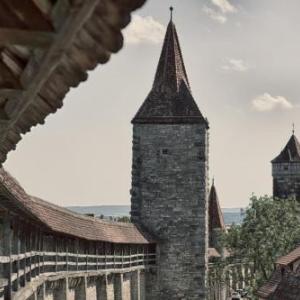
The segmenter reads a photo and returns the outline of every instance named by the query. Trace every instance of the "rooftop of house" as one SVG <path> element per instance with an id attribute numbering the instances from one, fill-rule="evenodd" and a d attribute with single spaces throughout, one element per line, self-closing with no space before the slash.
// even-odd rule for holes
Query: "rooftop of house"
<path id="1" fill-rule="evenodd" d="M 299 267 L 294 270 L 293 264 L 300 259 L 300 247 L 297 248 L 286 255 L 285 255 L 277 259 L 276 264 L 276 268 L 268 281 L 258 289 L 257 294 L 260 297 L 264 299 L 275 300 L 294 300 L 299 299 L 300 291 L 300 269 Z"/>

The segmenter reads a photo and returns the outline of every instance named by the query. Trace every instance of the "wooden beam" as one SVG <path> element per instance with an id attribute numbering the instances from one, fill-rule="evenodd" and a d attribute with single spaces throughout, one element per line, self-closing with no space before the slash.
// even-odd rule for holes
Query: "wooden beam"
<path id="1" fill-rule="evenodd" d="M 33 48 L 47 48 L 52 44 L 55 39 L 55 33 L 43 31 L 34 31 L 18 29 L 0 28 L 0 46 L 19 45 L 25 46 Z"/>
<path id="2" fill-rule="evenodd" d="M 0 88 L 9 89 L 15 89 L 15 88 L 19 89 L 20 87 L 20 83 L 18 79 L 12 72 L 4 62 L 0 59 Z"/>
<path id="3" fill-rule="evenodd" d="M 53 29 L 51 22 L 48 16 L 44 14 L 41 10 L 39 6 L 31 0 L 1 0 L 6 6 L 6 11 L 10 12 L 18 21 L 22 22 L 23 26 L 22 28 L 27 28 L 35 30 L 43 30 L 52 31 Z"/>

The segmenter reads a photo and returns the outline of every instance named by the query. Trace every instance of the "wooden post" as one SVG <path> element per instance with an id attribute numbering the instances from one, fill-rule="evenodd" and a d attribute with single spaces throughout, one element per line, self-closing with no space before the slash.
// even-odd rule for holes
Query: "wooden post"
<path id="1" fill-rule="evenodd" d="M 29 256 L 27 260 L 27 265 L 29 268 L 29 272 L 28 272 L 26 277 L 27 281 L 31 281 L 32 271 L 32 252 L 31 254 L 32 248 L 32 229 L 29 225 L 28 229 L 29 229 L 26 234 L 28 235 L 27 239 L 27 243 L 26 250 L 28 254 L 29 252 Z"/>
<path id="2" fill-rule="evenodd" d="M 95 245 L 96 249 L 95 248 L 96 256 L 96 270 L 100 269 L 99 268 L 99 247 L 98 249 L 99 243 L 97 242 L 95 242 Z"/>
<path id="3" fill-rule="evenodd" d="M 69 263 L 69 258 L 68 253 L 69 249 L 68 251 L 68 239 L 64 239 L 65 244 L 66 258 L 66 271 L 68 272 L 69 268 L 68 261 Z"/>
<path id="4" fill-rule="evenodd" d="M 137 271 L 132 272 L 131 281 L 130 280 L 131 286 L 131 299 L 134 300 L 141 300 L 141 291 L 140 274 L 140 270 L 135 270 Z"/>
<path id="5" fill-rule="evenodd" d="M 58 261 L 58 254 L 57 256 L 58 252 L 58 238 L 54 236 L 55 244 L 55 254 L 56 252 L 55 259 L 55 272 L 59 271 L 58 270 L 58 263 L 57 265 Z"/>
<path id="6" fill-rule="evenodd" d="M 108 282 L 107 275 L 104 275 L 104 276 L 97 279 L 96 284 L 96 288 L 97 300 L 108 300 L 108 296 L 107 289 Z"/>
<path id="7" fill-rule="evenodd" d="M 123 300 L 123 274 L 115 274 L 114 277 L 114 290 L 115 300 Z"/>
<path id="8" fill-rule="evenodd" d="M 106 250 L 106 243 L 104 243 L 104 252 L 105 260 L 105 264 L 104 269 L 107 269 L 107 263 Z"/>
<path id="9" fill-rule="evenodd" d="M 75 292 L 75 299 L 78 300 L 87 300 L 87 277 L 85 276 L 81 278 L 81 280 L 80 284 L 76 287 Z"/>
<path id="10" fill-rule="evenodd" d="M 13 225 L 14 229 L 13 238 L 13 254 L 19 256 L 20 252 L 20 237 L 21 239 L 20 232 L 20 228 L 18 220 L 15 220 Z M 19 289 L 20 285 L 20 276 L 19 272 L 20 268 L 20 259 L 18 258 L 14 263 L 14 268 L 13 272 L 17 274 L 17 279 L 14 281 L 13 286 L 13 290 L 16 291 Z"/>
<path id="11" fill-rule="evenodd" d="M 44 282 L 37 290 L 37 300 L 42 300 L 46 299 L 46 286 Z"/>
<path id="12" fill-rule="evenodd" d="M 79 241 L 77 238 L 75 241 L 76 255 L 77 253 L 76 258 L 76 269 L 78 272 L 79 268 L 79 256 L 78 258 L 79 252 Z"/>
<path id="13" fill-rule="evenodd" d="M 11 218 L 9 214 L 6 214 L 3 219 L 4 231 L 4 240 L 3 244 L 4 256 L 5 256 L 9 257 L 10 261 L 4 265 L 4 275 L 6 279 L 7 277 L 8 283 L 8 284 L 4 292 L 6 300 L 11 300 L 12 298 L 12 283 L 11 279 L 12 273 L 12 263 L 11 259 L 12 245 L 12 235 L 13 233 L 11 227 Z"/>
<path id="14" fill-rule="evenodd" d="M 25 272 L 26 268 L 26 225 L 24 225 L 22 231 L 20 232 L 21 236 L 21 253 L 24 254 L 24 257 L 21 262 L 21 268 L 24 272 L 24 274 L 21 279 L 20 282 L 21 286 L 24 287 L 26 283 L 26 276 Z"/>

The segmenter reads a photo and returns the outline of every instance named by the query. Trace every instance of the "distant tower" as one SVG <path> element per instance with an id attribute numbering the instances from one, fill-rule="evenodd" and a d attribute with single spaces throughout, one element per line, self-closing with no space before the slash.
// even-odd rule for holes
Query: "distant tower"
<path id="1" fill-rule="evenodd" d="M 208 213 L 209 243 L 209 247 L 211 248 L 215 248 L 218 252 L 222 252 L 219 241 L 222 233 L 226 232 L 226 228 L 222 211 L 220 206 L 218 197 L 214 182 L 213 183 L 210 190 L 208 204 L 208 209 L 209 215 Z"/>
<path id="2" fill-rule="evenodd" d="M 131 202 L 131 216 L 133 221 L 145 227 L 158 239 L 158 268 L 151 285 L 147 287 L 147 299 L 190 299 L 205 299 L 205 293 L 207 262 L 208 229 L 207 220 L 208 178 L 208 122 L 202 115 L 192 95 L 184 63 L 175 26 L 171 18 L 167 30 L 152 89 L 133 120 L 133 152 Z"/>
<path id="3" fill-rule="evenodd" d="M 273 188 L 273 196 L 275 197 L 284 199 L 285 198 L 292 197 L 300 201 L 300 145 L 298 140 L 294 133 L 294 129 L 293 133 L 287 144 L 280 154 L 272 161 Z"/>

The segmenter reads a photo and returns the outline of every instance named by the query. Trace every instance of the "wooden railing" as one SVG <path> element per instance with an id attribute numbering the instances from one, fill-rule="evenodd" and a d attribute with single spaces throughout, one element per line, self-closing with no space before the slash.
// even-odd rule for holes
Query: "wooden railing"
<path id="1" fill-rule="evenodd" d="M 74 253 L 62 252 L 43 252 L 33 251 L 22 254 L 7 256 L 0 256 L 0 268 L 3 270 L 11 269 L 10 278 L 0 278 L 0 300 L 3 293 L 8 289 L 15 291 L 24 286 L 35 277 L 39 276 L 41 274 L 51 275 L 55 273 L 64 272 L 85 272 L 106 270 L 119 271 L 136 267 L 147 267 L 155 264 L 157 254 L 144 252 L 132 254 L 123 254 L 113 255 L 109 254 L 105 255 L 95 255 Z"/>

